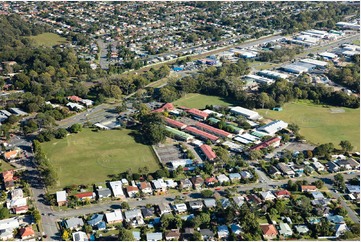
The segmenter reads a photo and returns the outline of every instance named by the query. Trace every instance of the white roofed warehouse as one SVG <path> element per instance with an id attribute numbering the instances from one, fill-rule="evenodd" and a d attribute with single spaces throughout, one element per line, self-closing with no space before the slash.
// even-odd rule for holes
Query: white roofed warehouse
<path id="1" fill-rule="evenodd" d="M 285 122 L 281 120 L 275 120 L 257 129 L 260 131 L 266 132 L 267 133 L 271 135 L 273 135 L 279 131 L 288 127 L 288 123 Z"/>
<path id="2" fill-rule="evenodd" d="M 241 115 L 247 118 L 247 119 L 254 120 L 258 120 L 262 118 L 262 116 L 260 116 L 258 112 L 252 110 L 237 106 L 238 107 L 232 107 L 230 110 L 231 113 L 237 115 Z"/>

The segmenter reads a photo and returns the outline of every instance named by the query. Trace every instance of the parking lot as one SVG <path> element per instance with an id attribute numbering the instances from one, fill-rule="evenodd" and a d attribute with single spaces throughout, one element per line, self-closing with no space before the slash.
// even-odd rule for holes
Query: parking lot
<path id="1" fill-rule="evenodd" d="M 314 146 L 310 144 L 302 143 L 298 142 L 296 143 L 291 143 L 288 145 L 286 149 L 292 151 L 292 152 L 299 151 L 308 150 L 312 150 L 317 146 Z"/>
<path id="2" fill-rule="evenodd" d="M 155 146 L 156 151 L 158 154 L 160 158 L 162 163 L 165 164 L 173 160 L 182 159 L 184 158 L 184 155 L 181 149 L 180 149 L 178 145 L 172 144 L 173 145 L 169 145 Z"/>

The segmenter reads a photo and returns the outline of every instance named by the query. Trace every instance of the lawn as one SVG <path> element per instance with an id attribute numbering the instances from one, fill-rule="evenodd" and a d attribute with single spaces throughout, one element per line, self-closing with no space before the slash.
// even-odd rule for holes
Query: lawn
<path id="1" fill-rule="evenodd" d="M 7 171 L 13 169 L 14 169 L 16 168 L 7 162 L 1 159 L 0 160 L 1 165 L 0 167 L 0 171 L 2 172 Z"/>
<path id="2" fill-rule="evenodd" d="M 317 105 L 304 101 L 297 101 L 299 102 L 287 103 L 283 107 L 283 111 L 275 111 L 262 109 L 258 110 L 260 114 L 267 118 L 276 119 L 280 119 L 286 122 L 298 124 L 300 128 L 300 132 L 305 138 L 307 140 L 315 144 L 319 144 L 331 142 L 337 147 L 341 140 L 349 140 L 354 147 L 354 151 L 360 151 L 360 140 L 359 136 L 360 132 L 360 109 L 336 108 L 345 110 L 341 113 L 332 113 L 331 108 L 335 109 L 336 107 L 329 106 L 328 108 L 321 105 Z"/>
<path id="3" fill-rule="evenodd" d="M 39 46 L 42 46 L 51 47 L 55 45 L 62 44 L 67 42 L 65 38 L 53 33 L 45 33 L 34 36 L 30 36 L 29 38 L 33 40 L 34 40 L 35 44 Z"/>
<path id="4" fill-rule="evenodd" d="M 352 42 L 354 45 L 360 45 L 360 40 L 356 40 Z"/>
<path id="5" fill-rule="evenodd" d="M 187 94 L 183 97 L 173 102 L 174 105 L 179 106 L 183 106 L 191 108 L 199 108 L 197 109 L 205 108 L 206 105 L 212 105 L 227 106 L 232 105 L 232 101 L 230 100 L 226 100 L 223 98 L 216 96 L 211 96 L 195 93 L 191 93 Z"/>
<path id="6" fill-rule="evenodd" d="M 57 187 L 63 187 L 74 184 L 86 184 L 103 183 L 109 179 L 109 175 L 116 175 L 126 171 L 130 168 L 134 173 L 138 172 L 138 168 L 148 166 L 149 172 L 153 172 L 159 168 L 157 160 L 151 148 L 151 147 L 137 143 L 130 134 L 131 130 L 112 130 L 95 132 L 89 129 L 85 129 L 77 134 L 72 134 L 61 140 L 55 140 L 41 144 L 48 158 L 53 165 L 59 177 Z"/>

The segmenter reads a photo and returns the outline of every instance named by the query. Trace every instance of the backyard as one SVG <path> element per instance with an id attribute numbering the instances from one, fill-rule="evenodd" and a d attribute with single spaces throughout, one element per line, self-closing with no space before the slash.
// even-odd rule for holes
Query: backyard
<path id="1" fill-rule="evenodd" d="M 53 33 L 45 33 L 34 36 L 30 36 L 29 38 L 35 41 L 35 45 L 42 46 L 51 47 L 55 45 L 67 43 L 66 38 L 65 38 Z"/>
<path id="2" fill-rule="evenodd" d="M 117 175 L 130 169 L 135 173 L 141 168 L 148 167 L 149 172 L 153 172 L 159 168 L 157 160 L 150 146 L 143 145 L 135 142 L 134 138 L 130 134 L 131 130 L 120 130 L 100 131 L 96 132 L 89 129 L 85 129 L 77 134 L 72 134 L 65 138 L 60 140 L 55 140 L 42 144 L 44 150 L 47 157 L 53 165 L 59 177 L 57 187 L 63 187 L 74 184 L 90 184 L 103 183 L 109 179 L 109 175 Z"/>
<path id="3" fill-rule="evenodd" d="M 259 109 L 258 111 L 263 117 L 274 119 L 279 119 L 289 123 L 294 123 L 300 126 L 300 134 L 304 136 L 305 139 L 315 144 L 319 144 L 331 142 L 338 147 L 341 140 L 349 140 L 354 147 L 354 151 L 360 151 L 360 141 L 359 137 L 360 129 L 359 122 L 360 124 L 360 109 L 342 108 L 312 104 L 311 102 L 301 101 L 297 102 L 287 103 L 283 105 L 283 111 L 275 111 L 263 109 Z"/>
<path id="4" fill-rule="evenodd" d="M 206 105 L 211 105 L 228 106 L 232 105 L 232 100 L 226 100 L 223 98 L 216 96 L 212 96 L 195 93 L 190 93 L 188 94 L 187 94 L 183 97 L 173 102 L 174 105 L 179 106 L 183 106 L 191 108 L 196 108 L 200 109 L 205 108 Z"/>

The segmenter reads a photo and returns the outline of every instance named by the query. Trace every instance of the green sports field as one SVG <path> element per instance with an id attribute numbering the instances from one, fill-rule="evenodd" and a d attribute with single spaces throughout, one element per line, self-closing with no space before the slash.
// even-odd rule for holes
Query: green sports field
<path id="1" fill-rule="evenodd" d="M 261 109 L 257 111 L 266 118 L 276 119 L 280 119 L 286 122 L 298 124 L 300 128 L 300 133 L 309 141 L 315 144 L 319 144 L 331 142 L 338 147 L 341 140 L 349 140 L 354 147 L 355 152 L 360 150 L 360 109 L 356 109 L 333 107 L 332 106 L 326 107 L 308 102 L 298 101 L 300 102 L 286 103 L 283 107 L 283 111 L 276 111 Z"/>
<path id="2" fill-rule="evenodd" d="M 212 96 L 204 95 L 196 93 L 190 93 L 188 94 L 187 94 L 183 97 L 173 102 L 174 105 L 179 106 L 183 106 L 191 108 L 197 108 L 202 109 L 200 108 L 205 108 L 206 105 L 212 105 L 227 106 L 231 105 L 232 100 L 226 100 L 220 97 L 216 96 Z"/>
<path id="3" fill-rule="evenodd" d="M 129 135 L 130 130 L 114 130 L 94 132 L 89 129 L 85 129 L 77 134 L 72 134 L 65 138 L 60 140 L 57 139 L 43 144 L 42 145 L 47 157 L 53 165 L 58 174 L 59 180 L 57 187 L 62 187 L 74 184 L 91 184 L 104 182 L 109 179 L 108 175 L 117 175 L 131 168 L 132 172 L 137 173 L 139 168 L 148 167 L 149 172 L 153 172 L 159 168 L 156 158 L 150 146 L 143 145 L 135 142 L 133 137 Z"/>
<path id="4" fill-rule="evenodd" d="M 66 38 L 65 38 L 53 33 L 44 33 L 34 36 L 30 36 L 29 38 L 34 41 L 35 45 L 42 46 L 51 47 L 55 45 L 67 43 Z"/>

